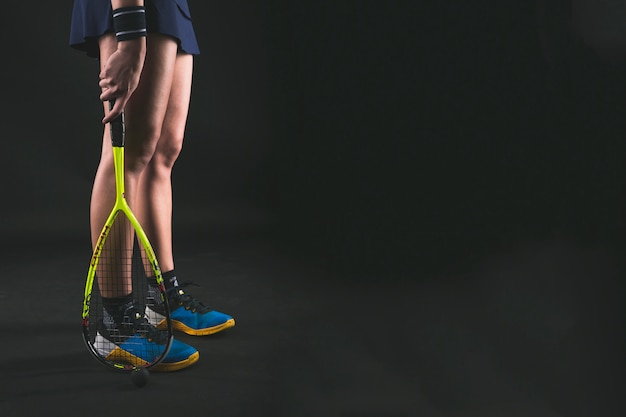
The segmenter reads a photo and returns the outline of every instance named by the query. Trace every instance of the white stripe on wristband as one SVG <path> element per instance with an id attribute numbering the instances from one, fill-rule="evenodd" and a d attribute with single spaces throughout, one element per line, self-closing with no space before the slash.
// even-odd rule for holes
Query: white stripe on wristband
<path id="1" fill-rule="evenodd" d="M 135 33 L 139 34 L 142 33 L 146 33 L 147 31 L 146 29 L 142 29 L 140 30 L 128 31 L 124 31 L 116 32 L 116 37 L 118 37 L 126 35 Z"/>
<path id="2" fill-rule="evenodd" d="M 113 22 L 113 26 L 115 33 L 118 42 L 147 36 L 145 9 L 143 6 L 134 6 L 130 7 L 120 8 L 112 11 Z"/>
<path id="3" fill-rule="evenodd" d="M 145 10 L 141 9 L 136 9 L 138 10 L 117 11 L 114 11 L 113 16 L 115 18 L 119 16 L 120 16 L 133 13 L 145 13 Z"/>

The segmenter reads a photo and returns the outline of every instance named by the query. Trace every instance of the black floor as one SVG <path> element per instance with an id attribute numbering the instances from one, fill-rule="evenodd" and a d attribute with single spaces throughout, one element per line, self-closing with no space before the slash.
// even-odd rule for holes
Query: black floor
<path id="1" fill-rule="evenodd" d="M 414 277 L 381 276 L 377 279 L 335 275 L 314 264 L 289 258 L 265 240 L 243 239 L 209 242 L 178 248 L 177 270 L 182 280 L 195 280 L 193 295 L 236 317 L 237 325 L 221 334 L 201 338 L 179 337 L 199 349 L 202 359 L 194 366 L 176 373 L 152 373 L 147 387 L 135 388 L 129 376 L 105 369 L 90 356 L 81 339 L 80 313 L 88 250 L 79 244 L 57 245 L 47 252 L 38 246 L 14 248 L 4 264 L 1 305 L 0 416 L 137 415 L 271 416 L 516 417 L 604 417 L 620 415 L 625 406 L 623 270 L 617 251 L 566 242 L 529 243 L 487 256 L 464 270 Z"/>

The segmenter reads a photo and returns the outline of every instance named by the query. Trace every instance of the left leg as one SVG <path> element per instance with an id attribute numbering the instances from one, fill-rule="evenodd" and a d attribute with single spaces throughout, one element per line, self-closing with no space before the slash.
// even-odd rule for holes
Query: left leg
<path id="1" fill-rule="evenodd" d="M 182 148 L 188 113 L 191 92 L 193 64 L 193 55 L 179 53 L 176 58 L 173 80 L 159 139 L 153 156 L 142 173 L 139 182 L 136 204 L 138 216 L 153 247 L 163 273 L 166 287 L 170 288 L 169 295 L 172 323 L 175 328 L 189 334 L 201 336 L 215 333 L 236 325 L 232 316 L 211 309 L 185 292 L 175 280 L 172 231 L 172 189 L 171 176 L 173 167 Z M 164 319 L 158 311 L 147 309 L 146 315 L 153 324 L 157 325 Z"/>
<path id="2" fill-rule="evenodd" d="M 172 192 L 171 175 L 174 164 L 182 148 L 189 106 L 192 82 L 193 56 L 185 53 L 179 53 L 176 58 L 173 79 L 166 110 L 158 142 L 152 158 L 148 163 L 141 175 L 137 191 L 136 210 L 141 223 L 154 249 L 162 271 L 169 271 L 174 269 L 172 234 Z"/>

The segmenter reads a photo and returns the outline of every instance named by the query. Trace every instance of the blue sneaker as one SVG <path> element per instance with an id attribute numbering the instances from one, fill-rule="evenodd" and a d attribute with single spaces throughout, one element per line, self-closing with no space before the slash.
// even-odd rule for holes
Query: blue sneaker
<path id="1" fill-rule="evenodd" d="M 96 348 L 101 355 L 107 359 L 129 363 L 135 366 L 145 366 L 163 353 L 167 343 L 167 334 L 150 325 L 144 316 L 134 306 L 130 306 L 124 313 L 123 322 L 115 323 L 112 318 L 105 310 L 104 317 L 96 336 L 95 341 Z M 169 350 L 162 361 L 149 369 L 157 371 L 173 371 L 186 368 L 199 360 L 199 352 L 194 348 L 177 340 L 173 340 Z"/>
<path id="2" fill-rule="evenodd" d="M 191 285 L 191 282 L 186 282 L 167 290 L 167 296 L 169 305 L 171 310 L 170 313 L 173 328 L 190 335 L 200 336 L 213 334 L 234 326 L 236 321 L 230 316 L 212 309 L 208 307 L 201 302 L 184 292 L 183 287 Z M 165 322 L 165 316 L 159 310 L 158 306 L 146 306 L 145 315 L 149 323 L 158 328 L 162 327 Z"/>

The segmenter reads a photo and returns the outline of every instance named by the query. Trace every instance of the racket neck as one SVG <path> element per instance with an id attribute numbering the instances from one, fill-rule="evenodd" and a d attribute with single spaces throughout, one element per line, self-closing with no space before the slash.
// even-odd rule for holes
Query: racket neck
<path id="1" fill-rule="evenodd" d="M 124 147 L 114 146 L 112 147 L 113 153 L 115 176 L 116 188 L 117 200 L 124 198 L 125 189 L 124 174 L 125 176 L 124 163 Z"/>

